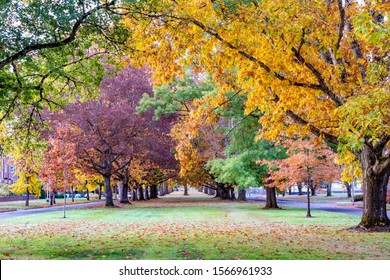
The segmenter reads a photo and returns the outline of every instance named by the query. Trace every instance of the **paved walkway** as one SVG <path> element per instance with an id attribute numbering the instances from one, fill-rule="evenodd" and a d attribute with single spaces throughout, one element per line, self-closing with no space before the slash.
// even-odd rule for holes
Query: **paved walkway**
<path id="1" fill-rule="evenodd" d="M 319 210 L 333 212 L 352 215 L 358 216 L 362 217 L 363 209 L 355 207 L 336 206 L 332 206 L 328 204 L 322 203 L 324 204 L 319 204 L 311 203 L 310 206 L 311 206 L 311 210 Z M 286 201 L 278 200 L 277 203 L 281 206 L 287 206 L 297 208 L 307 208 L 307 203 L 300 202 Z M 248 198 L 248 200 L 263 202 L 266 202 L 265 198 L 261 197 L 254 197 L 252 198 Z M 387 211 L 389 218 L 390 216 L 390 211 Z"/>
<path id="2" fill-rule="evenodd" d="M 44 213 L 58 211 L 63 211 L 65 207 L 61 206 L 54 206 L 50 207 L 44 208 L 26 209 L 0 213 L 0 220 L 16 217 L 24 216 L 26 215 Z M 78 204 L 66 205 L 66 210 L 82 208 L 90 207 L 98 205 L 104 205 L 105 201 L 101 201 L 97 202 L 94 202 Z"/>

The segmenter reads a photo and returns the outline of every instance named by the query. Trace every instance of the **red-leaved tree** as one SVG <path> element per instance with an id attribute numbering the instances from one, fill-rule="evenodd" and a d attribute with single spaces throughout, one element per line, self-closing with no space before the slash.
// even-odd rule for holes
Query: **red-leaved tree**
<path id="1" fill-rule="evenodd" d="M 310 188 L 314 192 L 315 187 L 323 183 L 331 182 L 340 178 L 340 167 L 335 164 L 335 158 L 336 154 L 326 145 L 314 142 L 313 138 L 307 138 L 303 139 L 286 139 L 282 141 L 283 146 L 287 149 L 288 158 L 273 161 L 269 163 L 271 169 L 267 187 L 276 187 L 283 191 L 294 184 L 305 183 L 307 187 L 308 201 L 308 209 L 307 216 L 310 217 L 310 201 L 309 192 Z"/>

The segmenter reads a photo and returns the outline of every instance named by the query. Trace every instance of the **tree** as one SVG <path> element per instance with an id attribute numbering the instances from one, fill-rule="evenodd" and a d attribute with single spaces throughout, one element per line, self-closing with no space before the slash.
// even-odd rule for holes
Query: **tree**
<path id="1" fill-rule="evenodd" d="M 39 121 L 44 108 L 56 109 L 60 107 L 76 96 L 90 97 L 95 96 L 100 82 L 107 70 L 103 65 L 102 61 L 116 60 L 119 46 L 123 46 L 127 33 L 119 24 L 120 16 L 114 13 L 118 1 L 78 0 L 66 1 L 60 0 L 50 1 L 46 0 L 18 1 L 2 1 L 0 16 L 2 23 L 0 29 L 0 87 L 1 97 L 0 121 L 17 117 L 19 122 L 31 129 L 37 118 Z"/>
<path id="2" fill-rule="evenodd" d="M 223 183 L 215 182 L 215 177 L 211 175 L 209 171 L 206 167 L 207 162 L 211 160 L 224 157 L 223 151 L 224 147 L 224 138 L 220 128 L 212 123 L 205 121 L 210 115 L 206 111 L 201 114 L 195 113 L 184 116 L 175 124 L 171 131 L 171 135 L 176 143 L 176 158 L 180 164 L 180 176 L 184 185 L 205 185 L 217 190 L 220 197 L 224 199 L 229 198 L 230 185 L 226 187 Z M 203 99 L 198 102 L 208 102 Z M 193 113 L 197 111 L 190 111 Z"/>
<path id="3" fill-rule="evenodd" d="M 55 134 L 56 139 L 64 139 L 65 145 L 70 144 L 74 145 L 78 168 L 103 176 L 106 202 L 106 206 L 113 206 L 111 183 L 111 177 L 121 170 L 126 169 L 137 152 L 141 152 L 148 148 L 141 145 L 141 138 L 147 136 L 147 125 L 151 120 L 151 115 L 144 114 L 136 115 L 135 110 L 141 95 L 146 92 L 150 92 L 151 88 L 148 82 L 148 77 L 144 70 L 136 70 L 132 68 L 126 68 L 111 78 L 106 78 L 101 85 L 101 94 L 99 99 L 69 104 L 61 111 L 51 115 L 51 125 L 55 127 L 62 125 L 61 135 Z"/>
<path id="4" fill-rule="evenodd" d="M 37 196 L 41 196 L 42 185 L 39 177 L 39 173 L 42 166 L 43 152 L 45 149 L 45 143 L 39 140 L 37 132 L 32 132 L 29 138 L 22 137 L 12 129 L 12 123 L 8 122 L 2 122 L 0 126 L 0 148 L 2 155 L 7 155 L 13 162 L 16 168 L 16 174 L 18 178 L 14 184 L 10 186 L 10 190 L 14 193 L 19 194 L 26 194 L 26 206 L 29 206 L 29 199 L 31 193 Z"/>
<path id="5" fill-rule="evenodd" d="M 246 189 L 251 186 L 264 186 L 267 180 L 267 176 L 268 166 L 257 164 L 258 161 L 266 160 L 270 160 L 283 157 L 284 155 L 283 149 L 263 139 L 255 140 L 257 133 L 260 128 L 258 122 L 259 112 L 255 110 L 249 114 L 245 115 L 243 110 L 245 101 L 248 96 L 244 95 L 236 95 L 231 98 L 226 106 L 220 108 L 216 111 L 223 121 L 221 124 L 224 132 L 226 145 L 224 152 L 225 157 L 209 161 L 207 166 L 218 182 L 233 184 L 238 187 L 239 199 L 246 200 Z M 276 192 L 272 189 L 268 189 L 266 199 L 266 208 L 278 208 L 276 201 Z"/>
<path id="6" fill-rule="evenodd" d="M 66 192 L 70 190 L 72 191 L 72 200 L 73 198 L 73 191 L 75 186 L 80 184 L 80 182 L 76 172 L 76 165 L 77 163 L 75 147 L 74 143 L 65 142 L 65 139 L 56 139 L 52 138 L 48 140 L 49 147 L 45 152 L 44 161 L 40 173 L 42 180 L 47 186 L 47 190 L 50 192 L 62 191 L 66 196 Z M 64 131 L 60 131 L 64 128 L 59 127 L 57 133 L 60 135 L 64 134 Z"/>
<path id="7" fill-rule="evenodd" d="M 145 112 L 149 109 L 153 109 L 154 118 L 158 119 L 163 115 L 173 115 L 177 117 L 187 115 L 190 111 L 192 106 L 192 102 L 197 99 L 201 99 L 203 95 L 204 95 L 215 90 L 215 85 L 212 83 L 210 75 L 204 74 L 197 74 L 189 68 L 185 73 L 183 77 L 177 78 L 179 77 L 173 78 L 172 82 L 162 85 L 163 86 L 153 88 L 153 94 L 152 96 L 145 93 L 140 100 L 140 104 L 137 109 L 137 112 Z"/>
<path id="8" fill-rule="evenodd" d="M 22 194 L 26 194 L 25 206 L 29 206 L 29 202 L 30 194 L 37 196 L 41 196 L 42 185 L 38 174 L 41 162 L 40 157 L 41 156 L 37 151 L 31 150 L 22 150 L 20 146 L 15 145 L 12 150 L 12 157 L 14 162 L 16 166 L 16 173 L 18 177 L 17 181 L 13 184 L 10 187 L 11 192 L 21 195 Z"/>
<path id="9" fill-rule="evenodd" d="M 176 1 L 142 2 L 138 11 L 126 18 L 125 25 L 134 35 L 127 44 L 137 48 L 137 62 L 141 64 L 147 63 L 153 68 L 157 82 L 165 82 L 181 71 L 182 67 L 191 64 L 205 72 L 212 73 L 213 79 L 218 86 L 219 93 L 211 102 L 216 103 L 237 84 L 245 92 L 249 92 L 246 112 L 257 108 L 263 113 L 259 120 L 262 126 L 261 136 L 273 141 L 282 135 L 292 136 L 298 131 L 304 138 L 309 132 L 339 151 L 344 163 L 349 164 L 355 160 L 355 170 L 361 168 L 365 187 L 363 216 L 360 225 L 365 227 L 388 226 L 390 222 L 386 212 L 386 187 L 390 172 L 390 157 L 385 151 L 390 139 L 389 120 L 389 111 L 388 47 L 385 38 L 389 36 L 388 5 L 379 1 L 297 1 L 293 0 L 279 1 Z"/>
<path id="10" fill-rule="evenodd" d="M 77 169 L 75 171 L 76 177 L 79 183 L 76 187 L 78 191 L 86 191 L 86 196 L 87 200 L 91 200 L 90 199 L 89 193 L 99 188 L 99 184 L 102 180 L 101 176 L 100 175 L 92 174 L 85 173 Z"/>
<path id="11" fill-rule="evenodd" d="M 328 147 L 324 144 L 315 143 L 313 139 L 307 138 L 304 139 L 290 138 L 282 142 L 287 151 L 288 158 L 276 160 L 270 163 L 271 169 L 268 185 L 275 187 L 283 191 L 292 185 L 304 182 L 306 183 L 307 191 L 307 217 L 311 217 L 310 208 L 310 189 L 312 197 L 315 194 L 315 188 L 323 183 L 323 182 L 328 183 L 339 179 L 341 170 L 339 166 L 336 165 L 335 160 L 336 154 Z"/>
<path id="12" fill-rule="evenodd" d="M 211 81 L 209 76 L 205 74 L 196 74 L 189 68 L 183 77 L 175 79 L 170 83 L 154 88 L 153 95 L 143 95 L 138 108 L 138 112 L 144 112 L 148 110 L 153 109 L 155 119 L 165 118 L 169 116 L 172 120 L 173 125 L 170 134 L 174 142 L 175 148 L 175 157 L 179 161 L 180 169 L 180 182 L 185 185 L 185 190 L 187 190 L 187 185 L 195 185 L 212 184 L 213 179 L 205 168 L 207 161 L 207 157 L 212 156 L 213 152 L 208 148 L 219 144 L 211 139 L 216 137 L 215 131 L 210 134 L 203 122 L 203 117 L 207 117 L 206 113 L 203 116 L 193 115 L 194 107 L 199 106 L 202 98 L 215 91 L 215 86 Z M 153 193 L 157 194 L 154 183 L 153 189 Z M 207 128 L 213 130 L 210 124 Z M 164 143 L 169 143 L 169 141 L 164 141 Z M 152 171 L 156 166 L 152 166 Z M 210 146 L 213 141 L 215 143 Z"/>

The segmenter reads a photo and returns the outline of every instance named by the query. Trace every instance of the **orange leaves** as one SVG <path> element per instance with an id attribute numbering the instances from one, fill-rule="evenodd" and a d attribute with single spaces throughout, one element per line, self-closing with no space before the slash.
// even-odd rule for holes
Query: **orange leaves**
<path id="1" fill-rule="evenodd" d="M 271 161 L 274 168 L 271 172 L 269 183 L 270 186 L 274 186 L 280 189 L 285 189 L 299 182 L 307 182 L 311 180 L 316 184 L 320 184 L 322 182 L 330 182 L 339 179 L 341 170 L 335 163 L 335 153 L 323 144 L 316 143 L 313 139 L 292 139 L 287 139 L 282 142 L 287 149 L 288 158 L 280 160 Z"/>
<path id="2" fill-rule="evenodd" d="M 63 190 L 64 186 L 64 182 L 68 190 L 72 186 L 79 185 L 80 183 L 76 175 L 76 167 L 77 159 L 75 153 L 75 143 L 69 142 L 59 138 L 52 138 L 48 140 L 49 147 L 45 154 L 45 161 L 42 169 L 40 173 L 43 181 L 47 184 L 47 188 L 51 190 Z M 61 126 L 56 128 L 59 135 L 63 135 L 66 133 L 66 129 L 75 129 L 68 126 Z"/>

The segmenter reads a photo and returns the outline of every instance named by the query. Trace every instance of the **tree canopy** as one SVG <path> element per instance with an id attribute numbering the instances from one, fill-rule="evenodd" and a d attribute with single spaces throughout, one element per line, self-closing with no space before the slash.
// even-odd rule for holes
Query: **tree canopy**
<path id="1" fill-rule="evenodd" d="M 44 108 L 54 109 L 58 108 L 80 96 L 84 98 L 95 97 L 100 83 L 108 69 L 103 66 L 106 62 L 115 60 L 121 45 L 127 36 L 127 32 L 119 24 L 120 17 L 110 9 L 116 6 L 116 1 L 99 1 L 95 0 L 69 1 L 58 0 L 54 1 L 41 0 L 25 1 L 11 1 L 2 1 L 0 12 L 1 23 L 0 30 L 0 120 L 13 119 L 13 125 L 18 128 L 17 133 L 26 128 L 28 132 L 33 129 L 35 124 L 41 120 L 41 115 Z"/>

